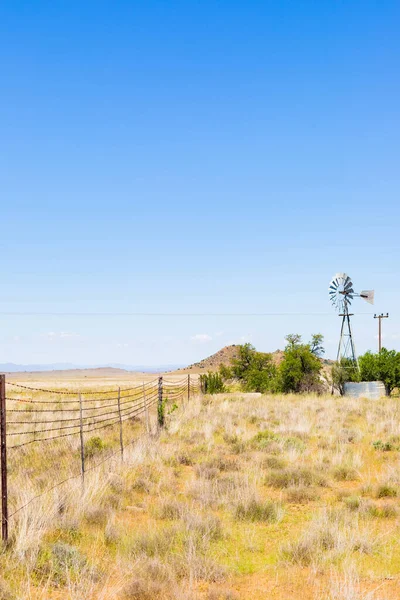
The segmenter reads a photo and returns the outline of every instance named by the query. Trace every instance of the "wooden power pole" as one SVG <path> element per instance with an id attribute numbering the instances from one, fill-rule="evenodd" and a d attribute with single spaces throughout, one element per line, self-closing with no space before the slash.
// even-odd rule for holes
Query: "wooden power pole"
<path id="1" fill-rule="evenodd" d="M 382 346 L 382 329 L 381 322 L 383 318 L 389 318 L 389 314 L 387 312 L 385 316 L 382 312 L 380 315 L 374 315 L 374 319 L 378 319 L 378 325 L 379 323 L 378 330 L 379 350 L 379 352 L 381 352 Z"/>

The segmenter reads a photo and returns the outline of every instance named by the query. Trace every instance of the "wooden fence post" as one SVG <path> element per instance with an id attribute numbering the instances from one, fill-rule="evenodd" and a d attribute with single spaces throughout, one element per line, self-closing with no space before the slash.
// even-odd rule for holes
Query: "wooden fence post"
<path id="1" fill-rule="evenodd" d="M 1 421 L 0 425 L 1 449 L 1 485 L 2 507 L 2 540 L 7 543 L 8 539 L 8 499 L 7 476 L 7 460 L 6 425 L 6 397 L 5 374 L 0 375 L 0 417 Z"/>
<path id="2" fill-rule="evenodd" d="M 124 453 L 123 434 L 123 430 L 122 419 L 120 402 L 121 398 L 121 391 L 119 386 L 118 391 L 118 412 L 119 416 L 120 434 L 120 442 L 121 456 L 122 462 L 124 459 Z"/>
<path id="3" fill-rule="evenodd" d="M 81 458 L 81 469 L 82 481 L 84 484 L 85 470 L 85 463 L 84 448 L 83 427 L 83 419 L 82 402 L 82 398 L 81 394 L 79 394 L 80 416 L 80 436 Z"/>
<path id="4" fill-rule="evenodd" d="M 158 424 L 161 429 L 164 426 L 165 422 L 164 408 L 163 399 L 163 378 L 161 375 L 158 380 Z"/>
<path id="5" fill-rule="evenodd" d="M 190 389 L 191 383 L 190 378 L 190 374 L 188 374 L 188 381 L 187 385 L 188 389 L 187 394 L 187 399 L 189 403 L 190 400 Z"/>

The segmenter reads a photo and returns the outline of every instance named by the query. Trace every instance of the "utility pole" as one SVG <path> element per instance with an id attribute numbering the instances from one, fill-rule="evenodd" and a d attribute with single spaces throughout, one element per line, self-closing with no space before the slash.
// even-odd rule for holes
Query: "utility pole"
<path id="1" fill-rule="evenodd" d="M 383 318 L 389 318 L 389 314 L 387 312 L 385 316 L 382 312 L 380 315 L 374 315 L 374 319 L 378 319 L 379 326 L 378 328 L 379 334 L 378 332 L 379 346 L 379 352 L 381 352 L 382 346 L 382 329 L 381 322 Z"/>

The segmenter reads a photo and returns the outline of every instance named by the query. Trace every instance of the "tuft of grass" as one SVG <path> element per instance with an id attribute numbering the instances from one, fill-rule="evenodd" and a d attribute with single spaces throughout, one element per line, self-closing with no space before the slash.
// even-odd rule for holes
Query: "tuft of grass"
<path id="1" fill-rule="evenodd" d="M 286 467 L 286 461 L 283 459 L 273 455 L 269 456 L 265 456 L 262 461 L 262 467 L 265 469 L 272 469 L 276 470 L 283 469 Z"/>
<path id="2" fill-rule="evenodd" d="M 171 591 L 164 583 L 145 578 L 135 578 L 123 587 L 122 594 L 121 593 L 122 600 L 158 600 L 162 598 L 166 600 L 172 599 Z"/>
<path id="3" fill-rule="evenodd" d="M 110 515 L 110 511 L 105 508 L 101 507 L 89 507 L 85 512 L 85 521 L 91 525 L 96 525 L 100 527 L 104 527 L 108 520 Z"/>
<path id="4" fill-rule="evenodd" d="M 207 461 L 204 465 L 211 469 L 217 469 L 222 472 L 234 471 L 238 471 L 240 467 L 238 460 L 222 456 L 217 456 Z"/>
<path id="5" fill-rule="evenodd" d="M 283 548 L 282 553 L 285 560 L 291 563 L 303 566 L 316 565 L 328 560 L 334 562 L 347 556 L 352 552 L 356 552 L 368 554 L 372 553 L 374 542 L 366 530 L 360 530 L 358 523 L 354 518 L 346 518 L 346 514 L 339 511 L 331 510 L 320 513 L 310 524 L 297 541 L 291 542 Z"/>
<path id="6" fill-rule="evenodd" d="M 175 456 L 168 457 L 165 461 L 166 464 L 172 466 L 189 466 L 193 465 L 193 460 L 189 453 L 184 451 L 181 451 L 174 455 Z"/>
<path id="7" fill-rule="evenodd" d="M 104 535 L 104 540 L 106 545 L 109 546 L 114 546 L 120 541 L 121 537 L 121 533 L 119 528 L 114 524 L 112 520 L 107 523 L 107 524 L 105 528 Z"/>
<path id="8" fill-rule="evenodd" d="M 398 515 L 398 511 L 397 507 L 392 504 L 386 503 L 379 506 L 372 504 L 370 505 L 368 514 L 372 517 L 379 518 L 396 518 Z"/>
<path id="9" fill-rule="evenodd" d="M 354 512 L 359 510 L 362 505 L 363 499 L 358 496 L 356 496 L 352 495 L 354 496 L 349 496 L 344 498 L 343 500 L 345 505 L 350 511 Z"/>
<path id="10" fill-rule="evenodd" d="M 294 486 L 310 487 L 315 485 L 318 486 L 326 486 L 327 484 L 325 477 L 316 471 L 311 469 L 303 468 L 287 468 L 279 470 L 273 470 L 266 476 L 266 484 L 276 488 L 288 488 Z"/>
<path id="11" fill-rule="evenodd" d="M 336 467 L 333 472 L 333 476 L 336 481 L 353 481 L 359 479 L 359 475 L 357 471 L 353 467 L 346 465 L 341 465 Z"/>
<path id="12" fill-rule="evenodd" d="M 159 506 L 156 511 L 157 517 L 161 519 L 172 520 L 176 520 L 181 519 L 186 509 L 185 505 L 183 503 L 173 499 L 168 499 L 166 498 L 161 501 Z"/>
<path id="13" fill-rule="evenodd" d="M 14 594 L 11 590 L 7 582 L 2 579 L 0 579 L 0 600 L 16 600 L 16 596 Z"/>
<path id="14" fill-rule="evenodd" d="M 172 552 L 173 548 L 176 543 L 177 536 L 179 532 L 177 528 L 167 528 L 159 530 L 151 530 L 139 533 L 131 542 L 130 547 L 130 552 L 137 557 L 143 555 L 150 557 L 163 557 Z"/>
<path id="15" fill-rule="evenodd" d="M 286 494 L 286 499 L 289 503 L 298 504 L 305 504 L 309 502 L 318 500 L 319 496 L 318 492 L 314 489 L 303 485 L 293 486 L 287 489 Z"/>
<path id="16" fill-rule="evenodd" d="M 202 477 L 206 479 L 212 480 L 217 478 L 219 476 L 220 472 L 218 468 L 201 463 L 195 467 L 195 472 L 198 477 Z"/>
<path id="17" fill-rule="evenodd" d="M 253 499 L 248 502 L 240 502 L 235 506 L 234 515 L 237 520 L 240 520 L 254 522 L 265 522 L 274 523 L 280 521 L 283 516 L 283 508 L 281 504 L 273 501 L 262 502 L 255 499 Z"/>
<path id="18" fill-rule="evenodd" d="M 170 563 L 178 579 L 185 578 L 189 580 L 216 583 L 223 582 L 227 575 L 226 568 L 208 556 L 199 553 L 189 540 L 183 560 L 175 555 L 172 559 Z"/>
<path id="19" fill-rule="evenodd" d="M 376 497 L 379 498 L 391 497 L 395 497 L 398 495 L 398 491 L 396 487 L 387 484 L 383 484 L 378 487 L 376 491 Z"/>
<path id="20" fill-rule="evenodd" d="M 41 548 L 37 558 L 33 573 L 36 581 L 49 580 L 54 586 L 65 586 L 70 579 L 76 578 L 87 565 L 87 560 L 75 546 L 62 542 L 58 542 Z"/>
<path id="21" fill-rule="evenodd" d="M 240 594 L 234 590 L 230 589 L 225 589 L 217 588 L 215 589 L 209 589 L 206 600 L 240 600 Z"/>

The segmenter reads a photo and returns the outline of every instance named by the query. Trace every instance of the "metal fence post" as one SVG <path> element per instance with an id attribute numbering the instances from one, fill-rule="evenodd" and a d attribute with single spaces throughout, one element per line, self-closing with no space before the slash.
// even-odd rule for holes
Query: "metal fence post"
<path id="1" fill-rule="evenodd" d="M 2 506 L 2 540 L 7 543 L 8 539 L 8 499 L 7 476 L 7 455 L 6 432 L 6 403 L 5 374 L 0 375 L 0 416 L 1 422 L 0 426 L 1 448 L 1 484 Z"/>
<path id="2" fill-rule="evenodd" d="M 81 469 L 82 481 L 84 484 L 85 470 L 85 463 L 84 448 L 83 427 L 83 419 L 82 402 L 82 398 L 81 394 L 79 394 L 80 416 L 80 437 L 81 459 Z"/>
<path id="3" fill-rule="evenodd" d="M 122 419 L 120 402 L 121 398 L 121 391 L 119 386 L 118 391 L 118 412 L 119 416 L 120 434 L 120 442 L 121 456 L 122 462 L 124 459 L 124 453 L 123 434 L 123 430 Z"/>
<path id="4" fill-rule="evenodd" d="M 147 434 L 151 433 L 150 430 L 150 425 L 148 408 L 147 401 L 145 385 L 144 381 L 143 383 L 143 397 L 145 410 L 146 428 Z"/>
<path id="5" fill-rule="evenodd" d="M 158 424 L 160 428 L 164 426 L 165 420 L 164 410 L 163 399 L 163 378 L 161 375 L 158 380 Z"/>

